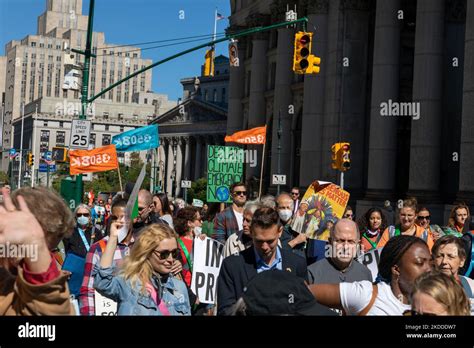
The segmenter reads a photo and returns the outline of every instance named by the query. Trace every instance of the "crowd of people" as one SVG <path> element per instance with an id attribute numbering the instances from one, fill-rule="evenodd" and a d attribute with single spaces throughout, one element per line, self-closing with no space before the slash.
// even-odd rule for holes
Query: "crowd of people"
<path id="1" fill-rule="evenodd" d="M 117 315 L 431 315 L 470 315 L 474 307 L 474 286 L 471 256 L 474 230 L 468 206 L 460 204 L 453 207 L 446 226 L 432 224 L 429 208 L 419 206 L 414 198 L 405 199 L 394 216 L 387 216 L 385 208 L 372 207 L 356 218 L 354 210 L 348 205 L 340 218 L 326 218 L 309 233 L 301 233 L 295 229 L 305 215 L 308 204 L 303 200 L 297 187 L 276 197 L 269 195 L 253 200 L 248 199 L 248 189 L 244 183 L 235 183 L 230 188 L 232 204 L 206 203 L 199 207 L 188 205 L 182 199 L 171 200 L 165 192 L 153 194 L 143 189 L 137 193 L 138 215 L 130 221 L 126 214 L 130 193 L 126 191 L 80 205 L 72 212 L 55 192 L 42 187 L 22 188 L 12 192 L 7 188 L 2 188 L 3 203 L 0 207 L 0 245 L 33 245 L 38 253 L 20 258 L 4 257 L 0 259 L 0 281 L 4 290 L 0 295 L 0 315 L 97 315 L 96 301 L 98 296 L 109 298 L 117 304 Z M 196 238 L 211 238 L 223 244 L 223 260 L 217 279 L 217 296 L 214 304 L 201 303 L 199 298 L 191 289 Z M 371 270 L 360 261 L 360 256 L 376 249 L 381 250 L 377 276 L 374 281 Z M 324 257 L 315 260 L 309 251 L 314 239 L 326 244 Z"/>

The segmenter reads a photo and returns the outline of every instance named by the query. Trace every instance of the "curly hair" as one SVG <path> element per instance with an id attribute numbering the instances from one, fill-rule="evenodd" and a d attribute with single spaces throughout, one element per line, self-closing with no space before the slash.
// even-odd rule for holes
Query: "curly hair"
<path id="1" fill-rule="evenodd" d="M 163 224 L 151 224 L 143 229 L 143 231 L 138 238 L 131 249 L 129 256 L 125 258 L 120 274 L 127 280 L 129 280 L 134 288 L 141 282 L 141 287 L 140 291 L 142 294 L 146 294 L 146 285 L 151 279 L 153 272 L 153 268 L 149 260 L 153 253 L 158 247 L 161 242 L 166 239 L 175 239 L 176 241 L 177 236 L 173 229 L 167 225 Z"/>
<path id="2" fill-rule="evenodd" d="M 381 223 L 380 230 L 382 233 L 386 229 L 388 225 L 387 220 L 381 209 L 377 207 L 371 207 L 365 214 L 359 218 L 358 223 L 359 230 L 363 233 L 368 229 L 369 229 L 370 223 L 370 217 L 374 212 L 378 212 L 380 215 L 382 220 Z"/>
<path id="3" fill-rule="evenodd" d="M 173 223 L 175 230 L 179 236 L 182 236 L 186 234 L 189 230 L 188 222 L 191 222 L 195 220 L 198 212 L 198 209 L 194 207 L 189 206 L 179 210 L 176 216 L 173 220 Z"/>

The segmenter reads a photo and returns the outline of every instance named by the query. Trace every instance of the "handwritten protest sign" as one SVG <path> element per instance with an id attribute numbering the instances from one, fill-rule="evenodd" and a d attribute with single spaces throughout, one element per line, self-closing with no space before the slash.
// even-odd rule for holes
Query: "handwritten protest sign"
<path id="1" fill-rule="evenodd" d="M 117 315 L 117 303 L 114 301 L 106 297 L 101 295 L 99 292 L 95 291 L 94 293 L 95 305 L 95 312 L 96 316 L 113 316 Z"/>
<path id="2" fill-rule="evenodd" d="M 217 279 L 224 256 L 223 255 L 223 244 L 220 243 L 208 237 L 202 241 L 199 237 L 194 239 L 194 251 L 193 270 L 191 286 L 192 291 L 197 295 L 201 303 L 214 304 L 216 297 Z"/>
<path id="3" fill-rule="evenodd" d="M 327 223 L 335 218 L 340 219 L 342 216 L 349 199 L 350 194 L 339 187 L 339 186 L 329 182 L 318 181 L 314 181 L 308 188 L 302 199 L 298 209 L 293 220 L 292 229 L 297 232 L 306 234 L 309 239 L 317 239 L 325 230 Z"/>

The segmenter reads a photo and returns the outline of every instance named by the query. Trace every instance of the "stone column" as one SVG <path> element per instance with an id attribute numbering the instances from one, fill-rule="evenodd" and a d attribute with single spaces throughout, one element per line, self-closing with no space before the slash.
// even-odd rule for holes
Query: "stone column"
<path id="1" fill-rule="evenodd" d="M 367 189 L 377 195 L 392 192 L 395 188 L 396 160 L 397 141 L 396 137 L 397 131 L 397 117 L 382 117 L 381 112 L 381 103 L 387 103 L 391 100 L 399 102 L 399 66 L 400 44 L 400 21 L 396 15 L 400 7 L 400 0 L 378 0 L 376 4 L 376 16 L 373 61 L 372 92 L 371 103 L 369 149 L 368 158 Z"/>
<path id="2" fill-rule="evenodd" d="M 190 144 L 190 137 L 186 136 L 188 137 L 184 137 L 183 139 L 185 143 L 185 147 L 184 166 L 184 176 L 186 180 L 191 180 L 191 163 Z"/>
<path id="3" fill-rule="evenodd" d="M 463 199 L 473 204 L 474 202 L 474 135 L 474 45 L 474 0 L 468 0 L 466 15 L 464 65 L 463 96 L 462 123 L 460 149 L 459 176 L 459 198 Z"/>
<path id="4" fill-rule="evenodd" d="M 300 156 L 300 186 L 306 187 L 315 179 L 321 178 L 322 170 L 321 166 L 323 149 L 322 146 L 322 130 L 324 111 L 325 86 L 327 71 L 326 67 L 328 54 L 327 55 L 328 37 L 328 0 L 316 0 L 308 3 L 308 17 L 309 21 L 308 30 L 314 31 L 313 40 L 312 53 L 321 58 L 321 72 L 317 75 L 309 75 L 305 76 L 304 85 L 304 96 L 303 103 L 301 143 Z M 312 26 L 316 25 L 316 31 Z"/>
<path id="5" fill-rule="evenodd" d="M 440 179 L 440 169 L 442 164 L 440 160 L 441 147 L 442 99 L 442 75 L 444 36 L 444 0 L 418 0 L 417 5 L 414 64 L 413 95 L 413 101 L 419 105 L 419 120 L 412 119 L 410 161 L 409 190 L 418 196 L 422 191 L 426 198 L 439 197 Z"/>
<path id="6" fill-rule="evenodd" d="M 232 134 L 237 131 L 242 130 L 243 124 L 243 115 L 242 98 L 244 97 L 245 79 L 245 66 L 244 64 L 247 38 L 243 37 L 238 39 L 238 49 L 239 67 L 229 67 L 229 86 L 227 126 L 227 134 Z M 232 25 L 227 31 L 230 33 L 243 30 L 245 27 Z"/>
<path id="7" fill-rule="evenodd" d="M 196 141 L 196 147 L 195 156 L 194 161 L 195 159 L 195 165 L 194 180 L 200 179 L 201 175 L 201 167 L 202 147 L 202 139 L 199 135 L 195 137 Z"/>
<path id="8" fill-rule="evenodd" d="M 182 137 L 178 137 L 177 142 L 178 140 L 176 159 L 176 196 L 179 197 L 181 193 L 181 181 L 183 174 L 183 159 L 184 161 L 183 151 L 182 146 L 183 148 L 183 139 Z"/>
<path id="9" fill-rule="evenodd" d="M 290 181 L 291 132 L 292 124 L 292 117 L 296 117 L 296 112 L 292 98 L 291 85 L 294 74 L 292 70 L 294 29 L 278 29 L 278 36 L 276 60 L 276 65 L 273 114 L 272 132 L 271 165 L 271 174 L 286 174 L 288 183 Z M 281 132 L 280 170 L 278 170 L 278 136 L 279 116 L 281 119 Z M 289 105 L 293 106 L 294 113 L 289 115 Z"/>
<path id="10" fill-rule="evenodd" d="M 171 196 L 172 194 L 172 181 L 173 161 L 172 140 L 170 137 L 167 142 L 167 146 L 166 165 L 166 176 L 165 181 L 166 193 Z"/>

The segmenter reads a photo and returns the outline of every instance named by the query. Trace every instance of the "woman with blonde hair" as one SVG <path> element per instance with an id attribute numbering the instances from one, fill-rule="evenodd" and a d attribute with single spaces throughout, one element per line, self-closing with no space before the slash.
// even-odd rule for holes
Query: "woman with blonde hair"
<path id="1" fill-rule="evenodd" d="M 115 221 L 111 226 L 109 239 L 104 252 L 100 261 L 100 266 L 95 266 L 93 273 L 95 277 L 94 286 L 99 293 L 116 301 L 118 305 L 118 315 L 190 315 L 191 311 L 187 289 L 185 283 L 172 275 L 171 271 L 174 260 L 178 258 L 179 252 L 176 233 L 169 227 L 163 224 L 153 224 L 145 228 L 134 244 L 129 255 L 125 260 L 121 270 L 116 275 L 112 266 L 114 253 L 116 248 L 119 231 L 122 227 L 123 222 Z"/>
<path id="2" fill-rule="evenodd" d="M 424 228 L 415 224 L 417 209 L 417 201 L 414 197 L 403 200 L 403 204 L 399 210 L 399 224 L 395 225 L 391 225 L 386 228 L 377 244 L 377 248 L 384 247 L 388 240 L 396 236 L 402 235 L 406 235 L 418 237 L 424 240 L 427 244 L 430 250 L 433 246 L 434 242 L 428 231 Z"/>
<path id="3" fill-rule="evenodd" d="M 412 309 L 410 312 L 413 315 L 447 315 L 466 316 L 470 315 L 470 302 L 463 289 L 458 283 L 453 276 L 449 276 L 444 273 L 436 271 L 423 274 L 417 278 L 414 284 L 411 297 Z"/>

